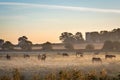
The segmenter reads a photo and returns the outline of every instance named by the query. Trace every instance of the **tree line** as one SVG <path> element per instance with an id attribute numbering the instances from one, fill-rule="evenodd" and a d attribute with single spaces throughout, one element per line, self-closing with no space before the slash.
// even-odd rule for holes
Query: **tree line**
<path id="1" fill-rule="evenodd" d="M 104 43 L 104 42 L 109 40 L 110 41 L 120 41 L 120 28 L 116 29 L 114 29 L 110 31 L 102 30 L 104 31 L 96 32 L 98 31 L 94 32 L 87 32 L 86 35 L 86 42 L 90 42 L 91 44 L 91 42 L 96 43 L 100 42 L 98 43 Z"/>
<path id="2" fill-rule="evenodd" d="M 96 47 L 92 44 L 93 42 L 96 43 L 96 41 L 101 40 L 102 40 L 104 44 L 102 50 L 119 50 L 120 48 L 120 35 L 119 37 L 120 33 L 120 28 L 116 29 L 111 30 L 113 31 L 101 31 L 100 33 L 96 32 L 91 32 L 90 34 L 92 35 L 91 39 L 92 37 L 92 42 L 87 44 L 89 45 L 86 46 L 87 51 L 88 50 L 94 50 L 95 48 Z M 74 34 L 73 34 L 69 32 L 63 32 L 59 37 L 59 41 L 60 39 L 66 49 L 70 50 L 74 50 L 74 44 L 85 43 L 86 43 L 86 41 L 83 37 L 81 32 L 77 32 Z M 18 39 L 18 43 L 17 45 L 11 44 L 13 43 L 9 41 L 5 41 L 2 39 L 0 39 L 0 48 L 3 50 L 13 50 L 15 46 L 17 46 L 21 48 L 21 50 L 32 50 L 32 48 L 34 44 L 33 45 L 32 41 L 29 40 L 28 37 L 24 36 L 20 37 Z M 52 43 L 48 41 L 46 42 L 42 44 L 41 43 L 42 49 L 43 50 L 52 50 Z M 104 38 L 106 39 L 101 39 L 101 37 Z"/>
<path id="3" fill-rule="evenodd" d="M 86 37 L 85 35 L 86 39 L 84 39 L 82 33 L 81 32 L 77 32 L 74 34 L 73 34 L 69 32 L 65 32 L 61 33 L 60 37 L 58 38 L 64 43 L 74 43 L 72 44 L 79 43 L 86 43 L 84 42 L 91 43 L 104 43 L 104 42 L 109 40 L 110 41 L 120 41 L 120 28 L 116 28 L 118 29 L 114 29 L 110 31 L 103 30 L 99 32 L 96 31 L 92 32 L 86 32 Z"/>
<path id="4" fill-rule="evenodd" d="M 2 39 L 0 39 L 0 48 L 3 50 L 14 50 L 14 47 L 20 47 L 22 51 L 23 50 L 32 50 L 32 48 L 34 44 L 29 40 L 28 39 L 26 36 L 23 36 L 21 37 L 18 38 L 18 43 L 19 44 L 15 45 L 13 43 L 9 41 L 5 41 Z M 52 43 L 48 42 L 46 42 L 41 45 L 42 46 L 42 50 L 51 50 L 52 48 Z"/>

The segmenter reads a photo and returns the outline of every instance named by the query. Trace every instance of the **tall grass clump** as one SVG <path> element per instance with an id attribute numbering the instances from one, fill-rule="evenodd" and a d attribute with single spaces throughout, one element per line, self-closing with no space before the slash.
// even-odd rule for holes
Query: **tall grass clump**
<path id="1" fill-rule="evenodd" d="M 23 77 L 27 75 L 22 76 L 22 75 L 18 69 L 14 69 L 12 73 L 12 77 L 11 75 L 10 77 L 11 74 L 7 75 L 0 76 L 0 80 L 120 80 L 120 73 L 117 73 L 119 74 L 113 77 L 114 76 L 108 76 L 107 71 L 104 69 L 99 72 L 98 72 L 95 70 L 88 72 L 88 73 L 83 71 L 71 69 L 72 70 L 61 70 L 55 73 L 51 72 L 47 74 L 43 75 L 39 74 L 35 74 L 28 77 L 31 77 L 31 79 L 26 78 L 26 79 Z"/>
<path id="2" fill-rule="evenodd" d="M 1 80 L 11 80 L 11 78 L 7 75 L 3 75 L 5 76 L 1 76 L 0 79 Z"/>
<path id="3" fill-rule="evenodd" d="M 12 73 L 13 77 L 12 76 L 13 80 L 26 80 L 23 78 L 25 77 L 21 75 L 19 70 L 16 68 L 15 68 Z"/>

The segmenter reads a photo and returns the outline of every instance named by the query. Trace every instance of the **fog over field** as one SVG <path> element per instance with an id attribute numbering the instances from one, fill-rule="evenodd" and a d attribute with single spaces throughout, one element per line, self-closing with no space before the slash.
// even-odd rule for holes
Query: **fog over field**
<path id="1" fill-rule="evenodd" d="M 114 53 L 116 56 L 116 58 L 110 59 L 105 59 L 105 53 L 103 52 L 98 55 L 96 55 L 92 53 L 88 53 L 86 52 L 83 57 L 76 57 L 75 53 L 73 52 L 69 52 L 69 56 L 64 56 L 60 53 L 61 54 L 57 54 L 57 52 L 41 52 L 41 54 L 46 53 L 47 55 L 47 57 L 45 61 L 38 60 L 37 54 L 38 56 L 39 52 L 33 53 L 35 52 L 31 53 L 32 54 L 28 53 L 25 54 L 31 54 L 30 55 L 30 58 L 24 58 L 23 55 L 22 51 L 21 53 L 16 53 L 18 52 L 14 53 L 10 52 L 9 53 L 11 56 L 11 60 L 8 60 L 4 57 L 6 53 L 3 54 L 1 53 L 2 58 L 1 56 L 0 61 L 0 75 L 2 75 L 8 73 L 12 73 L 12 70 L 16 68 L 20 70 L 21 73 L 26 75 L 27 76 L 31 76 L 33 74 L 39 73 L 43 75 L 46 74 L 50 73 L 51 72 L 55 72 L 55 73 L 61 70 L 66 70 L 75 69 L 83 71 L 87 72 L 86 73 L 90 71 L 94 71 L 99 72 L 104 69 L 107 71 L 108 75 L 112 76 L 117 75 L 120 71 L 120 57 L 119 59 L 120 55 L 120 54 L 116 52 L 116 54 L 114 51 Z M 100 57 L 102 59 L 102 63 L 100 62 L 96 62 L 92 63 L 92 57 Z M 111 54 L 113 54 L 113 52 L 108 53 Z"/>
<path id="2" fill-rule="evenodd" d="M 0 0 L 0 80 L 120 80 L 120 0 Z"/>

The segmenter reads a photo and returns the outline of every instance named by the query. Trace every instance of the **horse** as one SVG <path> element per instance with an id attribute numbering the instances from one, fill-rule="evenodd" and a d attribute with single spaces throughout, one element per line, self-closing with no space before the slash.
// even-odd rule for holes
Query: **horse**
<path id="1" fill-rule="evenodd" d="M 24 54 L 24 58 L 30 58 L 30 55 L 26 54 Z"/>
<path id="2" fill-rule="evenodd" d="M 45 61 L 47 56 L 45 55 L 47 54 L 42 54 L 41 56 L 41 60 L 44 60 Z"/>
<path id="3" fill-rule="evenodd" d="M 7 60 L 10 60 L 11 58 L 11 56 L 7 54 L 6 57 Z"/>
<path id="4" fill-rule="evenodd" d="M 98 57 L 93 57 L 92 60 L 93 64 L 95 62 L 101 62 L 102 64 L 102 59 Z"/>
<path id="5" fill-rule="evenodd" d="M 116 58 L 116 55 L 105 55 L 105 59 L 110 58 L 110 59 L 115 58 Z"/>
<path id="6" fill-rule="evenodd" d="M 41 59 L 41 55 L 39 54 L 38 56 L 38 60 L 40 60 Z"/>
<path id="7" fill-rule="evenodd" d="M 69 56 L 68 53 L 62 53 L 63 56 Z"/>
<path id="8" fill-rule="evenodd" d="M 83 57 L 83 53 L 81 51 L 77 51 L 76 54 L 76 58 L 78 56 Z"/>

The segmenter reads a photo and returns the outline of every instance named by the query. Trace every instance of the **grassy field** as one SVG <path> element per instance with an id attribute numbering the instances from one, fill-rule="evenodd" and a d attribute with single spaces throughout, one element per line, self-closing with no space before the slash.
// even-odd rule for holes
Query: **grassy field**
<path id="1" fill-rule="evenodd" d="M 106 60 L 104 56 L 105 56 L 105 53 L 101 53 L 98 55 L 94 55 L 94 53 L 84 53 L 84 56 L 82 57 L 76 57 L 75 53 L 71 52 L 70 54 L 69 52 L 69 56 L 64 56 L 64 58 L 61 54 L 57 54 L 57 52 L 41 52 L 41 54 L 46 53 L 47 55 L 47 57 L 45 61 L 38 60 L 37 56 L 39 53 L 35 52 L 37 53 L 31 52 L 33 53 L 24 53 L 30 55 L 30 58 L 24 58 L 23 56 L 23 52 L 20 53 L 10 52 L 9 53 L 11 56 L 11 60 L 7 60 L 4 55 L 8 53 L 1 53 L 0 62 L 0 75 L 9 74 L 11 74 L 13 70 L 13 69 L 17 68 L 20 72 L 20 73 L 24 75 L 28 78 L 32 78 L 30 76 L 35 74 L 39 74 L 44 75 L 48 74 L 52 72 L 52 73 L 56 73 L 61 70 L 68 70 L 68 71 L 73 69 L 78 70 L 80 70 L 86 73 L 90 72 L 91 71 L 96 71 L 94 72 L 99 73 L 102 69 L 106 70 L 108 75 L 110 76 L 114 76 L 119 74 L 120 70 L 120 53 L 115 53 L 109 52 L 109 54 L 115 54 L 116 56 L 116 58 Z M 102 63 L 98 62 L 92 63 L 92 57 L 100 57 L 102 59 Z"/>

